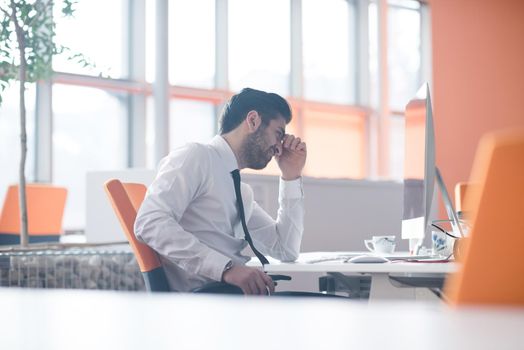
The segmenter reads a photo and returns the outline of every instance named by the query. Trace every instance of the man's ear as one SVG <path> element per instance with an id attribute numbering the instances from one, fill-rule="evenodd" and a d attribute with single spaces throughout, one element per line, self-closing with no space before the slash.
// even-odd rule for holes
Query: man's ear
<path id="1" fill-rule="evenodd" d="M 245 122 L 250 133 L 256 132 L 260 126 L 262 122 L 262 120 L 260 116 L 257 111 L 253 110 L 249 111 L 246 117 Z"/>

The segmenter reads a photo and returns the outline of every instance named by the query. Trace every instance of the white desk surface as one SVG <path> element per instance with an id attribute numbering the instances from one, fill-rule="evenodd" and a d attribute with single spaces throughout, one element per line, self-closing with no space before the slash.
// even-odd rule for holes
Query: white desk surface
<path id="1" fill-rule="evenodd" d="M 286 350 L 301 349 L 388 349 L 464 350 L 522 349 L 524 342 L 524 309 L 508 309 L 481 308 L 451 309 L 442 305 L 414 303 L 377 303 L 370 305 L 343 300 L 196 295 L 168 293 L 162 294 L 150 294 L 130 292 L 75 291 L 67 290 L 25 290 L 13 289 L 0 289 L 1 349 L 90 349 L 158 349 L 246 349 L 255 350 L 282 349 Z"/>
<path id="2" fill-rule="evenodd" d="M 265 266 L 265 271 L 270 272 L 330 272 L 353 273 L 432 273 L 443 274 L 455 272 L 457 268 L 457 264 L 448 262 L 444 263 L 432 262 L 433 263 L 395 261 L 388 263 L 347 263 L 342 260 L 329 260 L 318 262 L 310 262 L 323 259 L 327 259 L 331 256 L 339 256 L 347 253 L 342 252 L 314 252 L 310 253 L 302 253 L 297 261 L 292 263 L 284 263 L 270 258 L 270 264 Z M 249 265 L 257 265 L 257 260 L 255 258 L 250 261 Z M 347 254 L 356 255 L 360 253 L 364 254 L 364 252 L 348 252 Z"/>

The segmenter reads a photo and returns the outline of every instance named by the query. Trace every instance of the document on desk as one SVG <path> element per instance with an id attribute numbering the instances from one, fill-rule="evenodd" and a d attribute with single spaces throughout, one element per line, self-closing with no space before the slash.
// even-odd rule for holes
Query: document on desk
<path id="1" fill-rule="evenodd" d="M 344 263 L 349 259 L 356 256 L 364 254 L 362 252 L 311 252 L 307 253 L 301 253 L 298 262 L 310 264 L 313 264 L 325 262 L 337 262 Z"/>
<path id="2" fill-rule="evenodd" d="M 372 253 L 360 251 L 358 252 L 340 252 L 315 252 L 301 253 L 297 262 L 309 264 L 315 264 L 327 262 L 331 263 L 336 262 L 345 263 L 351 258 L 368 254 L 373 255 Z M 430 262 L 443 262 L 444 259 L 428 255 L 410 255 L 409 252 L 398 252 L 382 256 L 392 261 Z"/>
<path id="3" fill-rule="evenodd" d="M 393 263 L 394 262 L 398 262 L 403 263 L 401 262 L 416 263 L 452 263 L 456 261 L 453 259 L 449 259 L 438 257 L 424 257 L 422 258 L 411 258 L 395 259 L 391 259 Z"/>

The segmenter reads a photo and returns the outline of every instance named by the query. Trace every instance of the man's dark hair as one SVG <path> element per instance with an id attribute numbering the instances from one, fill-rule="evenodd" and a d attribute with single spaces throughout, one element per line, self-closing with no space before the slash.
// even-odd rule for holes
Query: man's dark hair
<path id="1" fill-rule="evenodd" d="M 250 111 L 255 110 L 261 117 L 263 126 L 267 126 L 271 120 L 281 117 L 285 119 L 287 125 L 291 120 L 291 110 L 289 105 L 286 100 L 277 94 L 273 93 L 269 93 L 262 91 L 249 88 L 244 88 L 241 92 L 233 96 L 228 102 L 224 108 L 220 121 L 220 134 L 228 133 L 233 130 L 243 122 Z"/>

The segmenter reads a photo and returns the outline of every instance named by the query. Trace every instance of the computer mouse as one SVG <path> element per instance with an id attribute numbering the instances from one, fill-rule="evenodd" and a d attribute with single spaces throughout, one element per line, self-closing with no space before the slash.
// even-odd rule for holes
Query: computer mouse
<path id="1" fill-rule="evenodd" d="M 346 260 L 347 263 L 382 263 L 391 262 L 390 260 L 384 257 L 376 255 L 359 255 Z"/>

